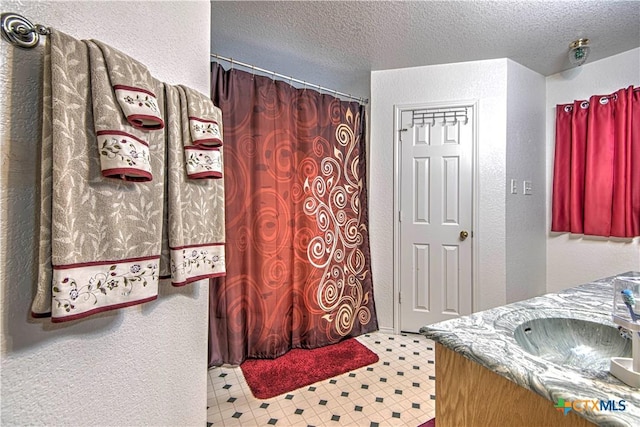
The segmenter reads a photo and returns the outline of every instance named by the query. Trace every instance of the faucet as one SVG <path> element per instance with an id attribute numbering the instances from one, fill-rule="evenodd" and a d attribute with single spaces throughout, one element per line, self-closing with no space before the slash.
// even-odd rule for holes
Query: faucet
<path id="1" fill-rule="evenodd" d="M 636 298 L 634 294 L 640 292 L 640 274 L 636 273 L 628 277 L 619 276 L 614 279 L 614 302 L 613 321 L 618 325 L 618 329 L 621 336 L 632 341 L 632 358 L 627 358 L 617 357 L 611 358 L 610 368 L 610 372 L 619 379 L 625 383 L 633 387 L 640 388 L 640 315 L 635 311 L 636 307 Z"/>

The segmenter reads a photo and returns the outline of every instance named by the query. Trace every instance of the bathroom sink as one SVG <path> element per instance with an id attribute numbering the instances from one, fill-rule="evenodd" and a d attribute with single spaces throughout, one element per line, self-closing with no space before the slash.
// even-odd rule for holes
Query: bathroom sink
<path id="1" fill-rule="evenodd" d="M 632 341 L 622 337 L 616 327 L 580 319 L 550 317 L 552 318 L 538 318 L 527 321 L 519 325 L 514 331 L 514 337 L 516 341 L 523 349 L 532 354 L 553 363 L 575 369 L 597 372 L 608 371 L 611 357 L 631 357 Z"/>

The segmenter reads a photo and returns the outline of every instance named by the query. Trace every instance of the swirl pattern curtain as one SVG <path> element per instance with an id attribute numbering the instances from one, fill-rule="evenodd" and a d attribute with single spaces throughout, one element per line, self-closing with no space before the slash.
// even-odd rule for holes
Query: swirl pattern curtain
<path id="1" fill-rule="evenodd" d="M 558 105 L 556 109 L 556 141 L 554 165 L 552 217 L 552 232 L 568 232 L 589 235 L 626 238 L 640 236 L 640 89 L 630 87 L 605 96 L 593 96 L 587 101 L 575 101 L 571 104 Z"/>
<path id="2" fill-rule="evenodd" d="M 226 71 L 215 62 L 212 66 L 212 100 L 223 112 L 225 150 L 224 167 L 225 180 L 227 276 L 211 280 L 210 305 L 209 366 L 240 363 L 246 358 L 275 358 L 294 348 L 317 348 L 377 329 L 370 264 L 366 183 L 364 107 L 355 102 L 346 102 L 332 96 L 294 87 L 284 82 L 234 69 Z"/>

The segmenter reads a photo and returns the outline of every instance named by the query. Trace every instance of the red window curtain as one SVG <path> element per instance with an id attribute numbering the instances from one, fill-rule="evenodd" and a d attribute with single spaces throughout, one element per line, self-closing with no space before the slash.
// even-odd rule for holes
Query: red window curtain
<path id="1" fill-rule="evenodd" d="M 640 90 L 632 87 L 621 89 L 611 95 L 593 96 L 587 101 L 575 101 L 571 104 L 557 105 L 556 110 L 556 137 L 553 184 L 552 217 L 552 231 L 574 233 L 599 236 L 628 238 L 640 235 Z"/>
<path id="2" fill-rule="evenodd" d="M 225 278 L 212 280 L 210 294 L 210 327 L 209 366 L 240 363 L 246 358 L 274 358 L 293 348 L 314 348 L 334 343 L 346 338 L 377 330 L 370 264 L 366 183 L 364 107 L 355 102 L 347 102 L 326 94 L 296 88 L 284 82 L 234 69 L 227 71 L 217 64 L 212 64 L 212 99 L 223 111 L 227 273 Z"/>

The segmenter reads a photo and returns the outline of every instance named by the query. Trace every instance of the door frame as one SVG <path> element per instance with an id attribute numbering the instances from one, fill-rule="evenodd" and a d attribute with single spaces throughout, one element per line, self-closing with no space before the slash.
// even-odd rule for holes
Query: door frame
<path id="1" fill-rule="evenodd" d="M 400 131 L 401 118 L 402 112 L 419 109 L 459 107 L 468 107 L 473 111 L 472 134 L 472 220 L 472 237 L 471 241 L 472 261 L 471 269 L 472 273 L 472 312 L 478 311 L 476 306 L 479 272 L 479 251 L 477 243 L 479 234 L 479 199 L 478 195 L 479 181 L 478 152 L 478 132 L 479 100 L 470 100 L 444 101 L 428 103 L 394 104 L 394 137 L 393 142 L 394 146 L 393 155 L 394 176 L 393 193 L 393 299 L 393 325 L 394 333 L 398 335 L 401 331 L 400 316 L 401 305 L 399 300 L 400 290 L 400 251 L 401 247 L 400 236 L 400 190 L 399 186 L 401 174 Z"/>

